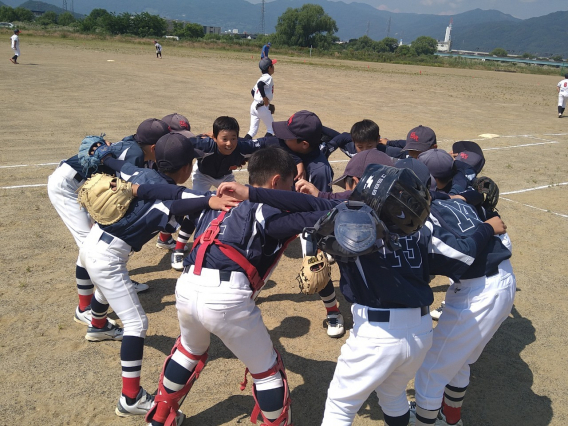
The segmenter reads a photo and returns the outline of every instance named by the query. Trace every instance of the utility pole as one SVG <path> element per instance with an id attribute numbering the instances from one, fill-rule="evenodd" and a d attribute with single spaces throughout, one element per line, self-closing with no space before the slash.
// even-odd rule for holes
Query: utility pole
<path id="1" fill-rule="evenodd" d="M 67 0 L 63 0 L 62 8 L 66 11 L 67 11 Z"/>
<path id="2" fill-rule="evenodd" d="M 261 35 L 264 36 L 265 34 L 265 0 L 262 0 L 261 9 Z"/>
<path id="3" fill-rule="evenodd" d="M 367 22 L 366 36 L 368 37 L 369 33 L 370 25 L 370 21 Z"/>
<path id="4" fill-rule="evenodd" d="M 74 14 L 74 0 L 71 0 L 71 13 Z"/>
<path id="5" fill-rule="evenodd" d="M 391 18 L 393 17 L 389 17 L 389 19 L 388 24 L 386 37 L 388 38 L 390 34 L 391 24 Z"/>

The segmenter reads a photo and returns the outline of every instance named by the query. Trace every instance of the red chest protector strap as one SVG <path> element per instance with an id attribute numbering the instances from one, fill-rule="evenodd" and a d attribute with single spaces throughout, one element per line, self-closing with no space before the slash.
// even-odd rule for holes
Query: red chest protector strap
<path id="1" fill-rule="evenodd" d="M 220 225 L 225 217 L 226 212 L 222 212 L 216 219 L 212 221 L 207 229 L 193 242 L 192 251 L 197 248 L 197 253 L 193 272 L 196 276 L 201 274 L 204 257 L 207 250 L 212 244 L 216 245 L 224 255 L 241 267 L 245 272 L 253 290 L 253 294 L 264 286 L 264 280 L 259 274 L 256 268 L 238 251 L 233 247 L 223 243 L 217 239 L 220 229 Z"/>

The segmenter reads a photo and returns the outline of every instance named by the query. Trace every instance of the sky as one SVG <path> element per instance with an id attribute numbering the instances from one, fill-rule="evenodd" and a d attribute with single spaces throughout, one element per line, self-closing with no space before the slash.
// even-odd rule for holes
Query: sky
<path id="1" fill-rule="evenodd" d="M 568 11 L 568 0 L 355 0 L 360 3 L 365 3 L 382 10 L 387 10 L 392 12 L 413 13 L 421 13 L 447 15 L 451 15 L 464 12 L 478 8 L 483 9 L 494 9 L 513 16 L 523 19 L 544 15 L 558 11 Z M 261 0 L 247 0 L 252 3 L 260 3 Z M 351 4 L 354 0 L 340 0 Z"/>

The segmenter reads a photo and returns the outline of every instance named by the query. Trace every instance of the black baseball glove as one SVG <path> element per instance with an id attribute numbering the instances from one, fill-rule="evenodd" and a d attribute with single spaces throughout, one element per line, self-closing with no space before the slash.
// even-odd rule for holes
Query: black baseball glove
<path id="1" fill-rule="evenodd" d="M 269 106 L 268 107 L 272 115 L 273 114 L 275 113 L 275 106 L 273 104 L 269 104 Z"/>
<path id="2" fill-rule="evenodd" d="M 473 187 L 480 193 L 484 195 L 484 201 L 482 205 L 486 210 L 496 211 L 496 206 L 498 202 L 499 196 L 499 189 L 497 184 L 493 180 L 488 177 L 483 176 L 476 179 L 473 183 Z"/>

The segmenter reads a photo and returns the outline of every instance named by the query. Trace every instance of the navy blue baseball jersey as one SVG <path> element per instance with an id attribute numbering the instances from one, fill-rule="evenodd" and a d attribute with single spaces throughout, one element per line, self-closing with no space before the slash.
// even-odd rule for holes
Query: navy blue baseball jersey
<path id="1" fill-rule="evenodd" d="M 335 151 L 339 149 L 350 158 L 357 154 L 356 148 L 350 133 L 346 132 L 339 134 L 324 144 L 320 145 L 320 150 L 328 157 Z M 381 143 L 377 144 L 377 149 L 394 158 L 405 158 L 406 154 L 402 152 L 402 150 L 407 142 L 404 140 L 389 140 L 386 146 Z"/>
<path id="2" fill-rule="evenodd" d="M 139 251 L 143 245 L 160 231 L 171 233 L 175 232 L 183 216 L 198 212 L 208 207 L 208 203 L 211 193 L 201 194 L 187 189 L 188 197 L 176 201 L 146 200 L 135 198 L 130 205 L 124 217 L 114 224 L 104 226 L 99 225 L 104 231 L 122 240 L 131 246 L 134 251 Z M 110 158 L 105 160 L 106 165 L 128 177 L 128 181 L 137 184 L 176 184 L 171 178 L 157 171 L 143 168 L 138 168 L 131 164 Z"/>

